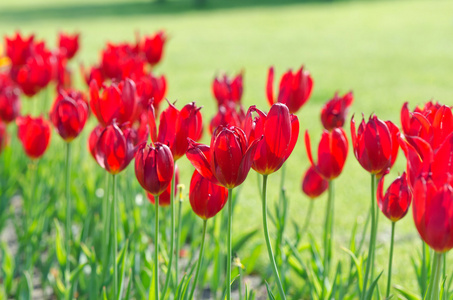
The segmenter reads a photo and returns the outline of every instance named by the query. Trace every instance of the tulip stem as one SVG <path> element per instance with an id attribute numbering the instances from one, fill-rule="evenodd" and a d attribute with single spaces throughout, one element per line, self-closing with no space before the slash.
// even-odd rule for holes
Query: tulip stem
<path id="1" fill-rule="evenodd" d="M 426 244 L 422 239 L 422 257 L 421 276 L 422 278 L 421 283 L 421 287 L 422 295 L 425 295 L 426 291 L 426 282 L 428 282 L 427 269 L 426 254 L 427 250 L 429 251 Z"/>
<path id="2" fill-rule="evenodd" d="M 169 262 L 167 270 L 166 278 L 164 286 L 162 293 L 162 297 L 165 298 L 166 293 L 171 276 L 172 272 L 172 265 L 174 252 L 175 234 L 174 236 L 175 230 L 175 210 L 174 199 L 175 181 L 176 165 L 175 163 L 173 173 L 173 177 L 171 183 L 170 201 L 171 209 L 171 238 L 170 253 Z"/>
<path id="3" fill-rule="evenodd" d="M 110 216 L 111 210 L 109 209 L 110 197 L 110 176 L 105 176 L 105 194 L 103 198 L 102 208 L 103 210 L 102 214 L 104 231 L 103 233 L 101 249 L 102 259 L 102 278 L 104 284 L 106 280 L 106 276 L 109 264 L 110 254 L 108 250 L 108 246 L 110 242 Z M 105 174 L 108 175 L 108 173 Z"/>
<path id="4" fill-rule="evenodd" d="M 205 240 L 206 233 L 207 221 L 205 218 L 203 221 L 203 223 L 202 240 L 199 253 L 199 258 L 197 263 L 197 267 L 195 275 L 194 280 L 190 294 L 190 295 L 189 299 L 193 299 L 194 292 L 196 288 L 197 281 L 199 276 L 199 272 L 201 267 L 203 256 L 203 255 Z"/>
<path id="5" fill-rule="evenodd" d="M 117 257 L 117 250 L 118 246 L 117 235 L 117 207 L 116 186 L 116 176 L 114 173 L 112 176 L 113 192 L 112 190 L 113 204 L 113 212 L 112 216 L 113 226 L 113 269 L 114 273 L 113 284 L 114 299 L 118 299 L 118 294 L 117 296 L 118 288 L 118 278 Z"/>
<path id="6" fill-rule="evenodd" d="M 154 275 L 155 291 L 155 295 L 154 299 L 158 300 L 159 298 L 159 277 L 158 256 L 158 250 L 159 228 L 159 197 L 160 196 L 156 195 L 154 196 L 155 202 L 155 231 L 154 252 L 154 266 L 155 270 Z M 150 287 L 153 286 L 151 282 Z M 151 294 L 150 297 L 151 299 Z"/>
<path id="7" fill-rule="evenodd" d="M 326 291 L 326 286 L 328 279 L 329 272 L 329 268 L 332 251 L 333 228 L 334 208 L 334 184 L 332 179 L 328 185 L 328 201 L 326 209 L 325 223 L 324 230 L 325 230 L 324 235 L 324 246 L 323 279 L 321 296 L 320 300 L 324 298 L 324 294 Z"/>
<path id="8" fill-rule="evenodd" d="M 275 278 L 277 283 L 280 296 L 281 300 L 285 300 L 286 298 L 280 278 L 275 261 L 269 236 L 267 216 L 267 183 L 268 175 L 263 175 L 263 181 L 262 204 L 263 223 L 264 231 L 264 235 L 267 247 L 269 258 Z"/>
<path id="9" fill-rule="evenodd" d="M 392 266 L 393 256 L 394 242 L 394 238 L 395 228 L 396 222 L 392 222 L 391 238 L 390 249 L 389 259 L 388 270 L 388 277 L 387 286 L 386 299 L 389 299 L 391 287 Z"/>
<path id="10" fill-rule="evenodd" d="M 311 219 L 312 212 L 314 207 L 314 201 L 312 200 L 310 200 L 308 209 L 305 217 L 305 221 L 301 231 L 301 239 L 306 232 L 310 223 Z"/>
<path id="11" fill-rule="evenodd" d="M 232 190 L 230 187 L 228 190 L 228 229 L 227 246 L 228 250 L 227 257 L 227 276 L 226 280 L 227 288 L 227 299 L 230 300 L 231 298 L 231 271 L 232 249 L 232 212 L 233 214 L 232 203 L 233 199 L 232 198 Z"/>
<path id="12" fill-rule="evenodd" d="M 71 209 L 70 184 L 70 166 L 71 162 L 70 157 L 71 150 L 70 143 L 66 143 L 66 150 L 65 173 L 65 186 L 66 208 L 66 230 L 65 234 L 66 238 L 66 257 L 65 276 L 67 299 L 71 299 L 70 272 L 70 255 L 71 251 L 70 250 L 71 228 Z"/>
<path id="13" fill-rule="evenodd" d="M 181 225 L 182 205 L 182 198 L 181 194 L 182 192 L 180 189 L 179 193 L 178 210 L 178 225 L 176 235 L 176 243 L 175 268 L 176 286 L 178 286 L 179 280 L 179 262 L 180 242 Z"/>
<path id="14" fill-rule="evenodd" d="M 371 206 L 370 210 L 371 216 L 371 230 L 368 255 L 365 274 L 363 284 L 362 290 L 361 299 L 365 299 L 367 287 L 368 278 L 370 273 L 370 269 L 373 268 L 371 264 L 374 264 L 374 251 L 376 236 L 376 225 L 375 193 L 375 176 L 373 173 L 371 176 Z"/>
<path id="15" fill-rule="evenodd" d="M 439 291 L 440 279 L 442 270 L 442 266 L 443 254 L 444 253 L 434 252 L 434 256 L 432 266 L 432 275 L 430 279 L 428 290 L 425 299 L 434 300 L 439 300 Z"/>

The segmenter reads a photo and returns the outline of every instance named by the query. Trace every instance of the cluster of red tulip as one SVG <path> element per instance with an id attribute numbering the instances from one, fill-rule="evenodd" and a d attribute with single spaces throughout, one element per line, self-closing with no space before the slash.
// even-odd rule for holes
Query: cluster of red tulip
<path id="1" fill-rule="evenodd" d="M 243 72 L 231 79 L 225 75 L 214 79 L 212 90 L 218 105 L 218 113 L 212 118 L 209 128 L 212 135 L 210 146 L 198 143 L 203 133 L 201 109 L 192 102 L 179 109 L 171 102 L 164 110 L 160 107 L 167 89 L 165 76 L 154 75 L 154 66 L 161 61 L 166 38 L 163 31 L 137 39 L 136 43 L 108 44 L 101 54 L 101 62 L 88 70 L 81 68 L 89 88 L 89 96 L 73 88 L 68 62 L 76 53 L 79 47 L 79 34 L 72 36 L 60 34 L 58 48 L 54 51 L 48 51 L 44 42 L 36 42 L 33 35 L 25 39 L 19 34 L 12 38 L 6 38 L 6 55 L 9 61 L 0 74 L 0 152 L 8 140 L 5 125 L 16 119 L 19 138 L 27 155 L 34 159 L 41 158 L 48 146 L 51 133 L 49 122 L 43 117 L 20 116 L 20 94 L 32 97 L 53 81 L 57 88 L 57 95 L 49 114 L 49 119 L 68 146 L 67 163 L 69 159 L 69 143 L 80 134 L 91 112 L 99 123 L 91 132 L 88 142 L 89 151 L 98 164 L 114 176 L 124 170 L 135 157 L 136 178 L 155 207 L 156 218 L 155 249 L 155 275 L 158 279 L 158 206 L 172 206 L 172 233 L 170 257 L 164 290 L 159 295 L 159 281 L 155 280 L 155 299 L 165 298 L 172 267 L 174 236 L 174 211 L 173 200 L 179 178 L 176 161 L 185 155 L 195 168 L 190 185 L 190 203 L 194 212 L 204 220 L 203 241 L 191 297 L 194 291 L 202 258 L 206 220 L 213 217 L 228 203 L 228 244 L 227 283 L 231 281 L 232 189 L 243 183 L 251 168 L 263 176 L 263 227 L 270 260 L 281 299 L 285 299 L 285 292 L 281 283 L 268 234 L 266 197 L 267 177 L 281 168 L 293 151 L 299 136 L 299 120 L 295 114 L 309 100 L 313 86 L 312 76 L 302 67 L 296 72 L 288 71 L 281 78 L 276 98 L 273 91 L 274 67 L 269 68 L 266 92 L 270 108 L 267 113 L 252 105 L 246 112 L 241 103 L 243 88 Z M 406 215 L 413 196 L 413 217 L 420 236 L 436 253 L 434 264 L 438 265 L 442 254 L 453 247 L 453 118 L 451 107 L 429 102 L 423 107 L 410 111 L 406 102 L 401 111 L 401 132 L 395 124 L 372 115 L 367 123 L 363 118 L 357 131 L 353 117 L 350 122 L 352 147 L 355 157 L 363 168 L 371 174 L 372 201 L 370 210 L 371 222 L 370 244 L 361 297 L 366 298 L 369 280 L 374 280 L 374 253 L 379 213 L 375 204 L 392 223 L 392 247 L 395 222 Z M 334 180 L 342 173 L 349 150 L 348 136 L 343 128 L 354 95 L 350 92 L 341 96 L 337 94 L 322 107 L 320 120 L 324 128 L 319 142 L 317 160 L 313 158 L 309 133 L 305 131 L 305 144 L 310 166 L 302 179 L 302 191 L 313 199 L 328 189 L 329 193 L 325 224 L 322 299 L 326 293 L 332 244 L 334 203 Z M 396 160 L 400 145 L 407 159 L 407 170 L 391 184 L 384 194 L 384 178 Z M 68 194 L 66 239 L 70 237 L 70 203 Z M 428 291 L 434 298 L 439 289 L 434 278 Z M 116 232 L 116 199 L 113 195 L 113 228 Z M 117 294 L 117 270 L 115 265 L 113 292 Z M 387 298 L 390 292 L 391 257 L 390 256 Z M 115 233 L 113 247 L 116 262 L 117 245 Z M 231 298 L 231 286 L 227 284 L 227 298 Z"/>

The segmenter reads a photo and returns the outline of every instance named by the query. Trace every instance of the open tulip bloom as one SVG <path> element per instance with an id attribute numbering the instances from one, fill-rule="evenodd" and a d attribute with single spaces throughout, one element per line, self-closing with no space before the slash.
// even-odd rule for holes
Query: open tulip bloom
<path id="1" fill-rule="evenodd" d="M 250 143 L 249 142 L 243 130 L 233 126 L 229 127 L 219 126 L 214 133 L 212 137 L 210 146 L 197 143 L 189 139 L 189 146 L 186 155 L 189 160 L 198 172 L 205 178 L 216 184 L 220 185 L 228 189 L 228 216 L 228 238 L 227 285 L 227 298 L 231 300 L 231 269 L 232 249 L 231 247 L 232 233 L 231 227 L 232 223 L 232 189 L 244 182 L 251 167 L 253 162 L 253 158 L 257 149 L 258 143 L 261 139 L 257 139 Z"/>

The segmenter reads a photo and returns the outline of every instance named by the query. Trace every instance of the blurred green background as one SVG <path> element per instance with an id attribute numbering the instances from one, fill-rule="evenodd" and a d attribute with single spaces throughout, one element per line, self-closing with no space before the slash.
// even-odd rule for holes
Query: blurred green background
<path id="1" fill-rule="evenodd" d="M 302 65 L 311 72 L 314 82 L 312 97 L 299 113 L 301 128 L 298 145 L 288 161 L 286 186 L 290 202 L 291 217 L 302 226 L 309 199 L 301 193 L 300 187 L 302 174 L 308 165 L 302 133 L 309 129 L 313 145 L 317 145 L 321 130 L 319 115 L 322 105 L 338 91 L 342 94 L 352 89 L 355 99 L 350 113 L 360 122 L 362 112 L 366 117 L 375 112 L 380 119 L 391 120 L 399 126 L 400 109 L 405 101 L 409 101 L 411 108 L 432 99 L 448 105 L 453 105 L 453 1 L 296 1 L 208 0 L 204 6 L 198 7 L 191 1 L 167 1 L 160 3 L 147 1 L 103 0 L 18 0 L 0 2 L 0 36 L 11 36 L 17 29 L 24 33 L 36 33 L 37 38 L 46 40 L 51 48 L 55 46 L 58 31 L 81 32 L 81 49 L 71 66 L 78 86 L 85 88 L 77 68 L 80 62 L 89 65 L 100 60 L 100 52 L 106 42 L 135 41 L 135 33 L 150 34 L 163 28 L 169 36 L 162 63 L 156 67 L 156 74 L 165 74 L 168 81 L 167 99 L 177 102 L 179 108 L 192 100 L 203 106 L 202 112 L 207 125 L 217 108 L 210 88 L 214 76 L 222 71 L 232 75 L 244 70 L 244 106 L 257 105 L 259 109 L 268 110 L 265 94 L 265 86 L 268 68 L 275 65 L 277 78 L 289 68 L 297 69 Z M 348 257 L 339 248 L 348 246 L 350 233 L 355 222 L 363 223 L 370 204 L 369 174 L 360 167 L 351 150 L 343 173 L 336 182 L 335 217 L 335 256 L 344 260 Z M 420 248 L 421 244 L 410 214 L 397 225 L 393 283 L 417 290 L 410 259 Z M 241 229 L 257 227 L 261 225 L 260 204 L 255 172 L 251 171 L 240 196 L 240 202 L 234 217 L 234 232 L 239 233 Z M 391 224 L 381 216 L 378 240 L 378 270 L 386 270 Z M 326 199 L 326 195 L 317 199 L 310 229 L 321 243 Z M 63 143 L 56 133 L 43 163 L 58 159 L 63 163 Z M 87 154 L 83 154 L 82 164 L 79 170 L 93 172 L 100 175 L 104 173 Z M 272 206 L 277 197 L 280 174 L 270 175 L 269 197 Z M 182 181 L 187 187 L 192 171 L 190 165 L 184 157 L 180 164 Z M 406 168 L 402 152 L 387 180 L 387 184 Z M 91 121 L 82 136 L 75 141 L 81 153 L 85 152 L 87 135 L 95 123 Z M 135 191 L 139 192 L 133 172 L 121 174 L 121 180 L 134 181 Z M 74 176 L 80 178 L 91 178 L 78 170 Z M 262 264 L 267 264 L 267 257 L 263 247 Z M 204 140 L 207 144 L 210 138 L 205 130 Z M 385 287 L 386 271 L 380 283 Z M 350 135 L 348 123 L 345 129 Z"/>

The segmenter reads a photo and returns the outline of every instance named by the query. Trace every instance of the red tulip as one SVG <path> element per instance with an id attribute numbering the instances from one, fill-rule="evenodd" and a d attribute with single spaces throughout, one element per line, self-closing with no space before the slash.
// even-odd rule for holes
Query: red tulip
<path id="1" fill-rule="evenodd" d="M 0 119 L 7 123 L 11 122 L 18 116 L 20 112 L 20 108 L 19 91 L 14 85 L 14 84 L 7 74 L 0 73 Z"/>
<path id="2" fill-rule="evenodd" d="M 384 186 L 384 180 L 385 176 L 382 176 L 379 182 L 377 189 L 377 199 L 378 205 L 380 209 L 387 218 L 393 222 L 395 222 L 403 218 L 406 214 L 408 210 L 412 200 L 412 195 L 410 190 L 408 184 L 405 171 L 403 174 L 390 184 L 384 196 L 383 192 Z"/>
<path id="3" fill-rule="evenodd" d="M 345 122 L 346 117 L 350 107 L 353 101 L 353 96 L 352 91 L 339 98 L 338 93 L 335 93 L 334 97 L 325 104 L 322 109 L 321 114 L 321 120 L 323 125 L 325 129 L 330 130 L 339 127 L 343 127 Z"/>
<path id="4" fill-rule="evenodd" d="M 304 71 L 302 66 L 295 74 L 290 70 L 282 76 L 280 83 L 277 101 L 286 105 L 289 109 L 289 113 L 296 113 L 306 102 L 309 98 L 311 94 L 313 85 L 313 81 L 308 71 Z M 274 71 L 273 66 L 269 70 L 267 84 L 267 97 L 270 105 L 274 104 L 275 102 L 273 91 Z"/>
<path id="5" fill-rule="evenodd" d="M 236 103 L 229 101 L 224 104 L 219 106 L 218 112 L 211 120 L 209 129 L 211 134 L 214 132 L 217 127 L 222 126 L 233 126 L 243 128 L 246 115 L 241 104 L 239 104 L 239 111 L 236 107 Z"/>
<path id="6" fill-rule="evenodd" d="M 225 73 L 220 79 L 217 77 L 215 78 L 212 86 L 213 93 L 217 101 L 219 106 L 223 105 L 227 102 L 231 101 L 236 103 L 240 102 L 242 96 L 243 90 L 243 73 L 241 72 L 235 77 L 230 80 Z"/>
<path id="7" fill-rule="evenodd" d="M 6 45 L 6 55 L 10 58 L 12 66 L 20 66 L 25 64 L 27 60 L 32 54 L 34 50 L 34 35 L 31 35 L 27 38 L 22 38 L 21 33 L 17 32 L 15 37 L 11 38 L 5 37 Z"/>
<path id="8" fill-rule="evenodd" d="M 275 103 L 271 108 L 268 115 L 258 109 L 254 106 L 250 107 L 247 113 L 247 117 L 245 123 L 245 131 L 250 143 L 263 136 L 264 138 L 258 144 L 253 160 L 252 168 L 257 172 L 263 175 L 267 175 L 277 171 L 287 159 L 292 152 L 298 139 L 299 131 L 299 122 L 297 116 L 290 114 L 286 105 L 279 103 Z M 258 113 L 257 117 L 253 118 L 252 113 Z"/>
<path id="9" fill-rule="evenodd" d="M 95 158 L 99 165 L 111 174 L 117 174 L 126 168 L 134 156 L 136 150 L 133 144 L 129 128 L 120 129 L 116 122 L 105 127 L 100 134 L 93 151 Z"/>
<path id="10" fill-rule="evenodd" d="M 108 44 L 106 49 L 103 50 L 102 55 L 102 60 L 101 64 L 102 72 L 107 78 L 115 79 L 119 81 L 128 78 L 138 79 L 140 76 L 144 75 L 144 61 L 139 57 L 136 48 L 128 44 L 124 43 L 116 45 L 112 44 Z M 135 76 L 131 76 L 132 73 Z"/>
<path id="11" fill-rule="evenodd" d="M 164 32 L 163 31 L 159 31 L 153 36 L 149 36 L 145 37 L 143 44 L 142 49 L 149 64 L 153 66 L 157 64 L 161 60 L 163 53 L 163 48 L 166 41 L 166 36 Z"/>
<path id="12" fill-rule="evenodd" d="M 396 159 L 399 147 L 398 140 L 399 130 L 394 124 L 389 121 L 383 122 L 374 115 L 369 118 L 369 120 L 366 124 L 363 118 L 356 134 L 354 118 L 351 119 L 351 133 L 355 157 L 356 157 L 362 167 L 369 172 L 373 174 L 381 175 L 387 170 L 391 168 Z"/>
<path id="13" fill-rule="evenodd" d="M 80 70 L 87 85 L 90 86 L 90 83 L 94 80 L 96 83 L 98 87 L 102 86 L 104 81 L 105 81 L 105 76 L 101 67 L 97 67 L 95 66 L 91 67 L 89 71 L 85 71 L 83 64 L 80 65 Z"/>
<path id="14" fill-rule="evenodd" d="M 156 128 L 155 123 L 154 108 L 150 105 L 148 117 L 149 115 L 149 123 L 151 134 L 151 138 L 153 142 L 157 141 L 170 147 L 174 160 L 177 160 L 185 154 L 188 147 L 188 138 L 195 140 L 200 140 L 202 133 L 202 116 L 200 112 L 201 108 L 197 108 L 194 101 L 186 105 L 179 111 L 173 104 L 169 103 L 169 107 L 161 113 L 158 134 L 155 133 Z M 157 140 L 153 137 L 157 136 Z"/>
<path id="15" fill-rule="evenodd" d="M 314 199 L 318 197 L 327 190 L 329 182 L 322 177 L 316 170 L 313 166 L 310 166 L 304 175 L 302 181 L 302 191 L 308 196 L 312 199 Z"/>
<path id="16" fill-rule="evenodd" d="M 54 76 L 53 80 L 56 82 L 57 86 L 57 90 L 62 89 L 66 89 L 72 86 L 71 70 L 67 67 L 67 58 L 65 57 L 61 54 L 57 54 L 55 58 L 56 62 Z"/>
<path id="17" fill-rule="evenodd" d="M 312 156 L 310 138 L 307 130 L 305 134 L 305 141 L 307 154 L 311 164 L 321 176 L 327 180 L 331 180 L 334 179 L 340 175 L 343 169 L 348 152 L 348 140 L 346 134 L 342 128 L 336 128 L 331 131 L 324 130 L 321 137 L 321 140 L 318 147 L 318 162 L 315 164 Z"/>
<path id="18" fill-rule="evenodd" d="M 68 59 L 70 59 L 74 57 L 77 52 L 79 48 L 79 38 L 80 34 L 78 33 L 71 36 L 71 35 L 63 33 L 59 33 L 59 37 L 58 41 L 60 52 Z"/>
<path id="19" fill-rule="evenodd" d="M 261 139 L 257 139 L 249 143 L 245 134 L 240 128 L 234 127 L 225 127 L 221 126 L 216 129 L 211 140 L 211 146 L 200 144 L 189 139 L 189 147 L 186 154 L 189 160 L 195 168 L 202 176 L 216 184 L 222 185 L 227 188 L 233 188 L 239 185 L 245 180 L 252 165 L 254 156 L 257 149 L 258 144 Z"/>
<path id="20" fill-rule="evenodd" d="M 156 142 L 153 146 L 144 144 L 140 146 L 135 159 L 135 171 L 136 177 L 142 187 L 148 192 L 155 196 L 164 192 L 172 180 L 174 168 L 174 161 L 169 147 L 163 144 Z"/>
<path id="21" fill-rule="evenodd" d="M 170 205 L 171 203 L 171 194 L 170 196 L 171 190 L 171 184 L 169 184 L 165 190 L 165 191 L 160 194 L 159 197 L 159 206 L 166 207 Z M 175 167 L 175 179 L 174 192 L 174 196 L 176 197 L 179 181 L 179 170 L 176 164 Z M 151 193 L 147 192 L 147 197 L 149 201 L 153 204 L 155 204 L 155 199 L 153 195 Z"/>
<path id="22" fill-rule="evenodd" d="M 215 184 L 205 178 L 196 171 L 195 170 L 191 179 L 189 197 L 191 206 L 194 212 L 201 218 L 205 220 L 213 217 L 223 208 L 227 201 L 228 197 L 228 190 L 221 186 Z"/>
<path id="23" fill-rule="evenodd" d="M 84 127 L 85 124 L 88 117 L 88 106 L 81 93 L 78 93 L 74 91 L 67 93 L 63 90 L 61 90 L 54 103 L 50 113 L 50 119 L 57 130 L 58 134 L 68 143 L 78 136 Z"/>
<path id="24" fill-rule="evenodd" d="M 27 116 L 24 117 L 20 116 L 16 119 L 16 123 L 18 127 L 18 137 L 22 143 L 25 151 L 28 156 L 33 159 L 38 159 L 43 155 L 47 148 L 50 142 L 51 130 L 49 122 L 42 117 L 34 118 Z"/>
<path id="25" fill-rule="evenodd" d="M 104 129 L 101 125 L 97 125 L 92 131 L 90 134 L 88 141 L 88 148 L 92 156 L 96 161 L 96 155 L 95 150 L 96 152 L 96 146 L 100 136 Z"/>
<path id="26" fill-rule="evenodd" d="M 6 145 L 8 140 L 8 137 L 5 123 L 0 119 L 0 153 L 2 152 Z"/>
<path id="27" fill-rule="evenodd" d="M 140 99 L 139 104 L 141 106 L 141 110 L 146 110 L 151 99 L 153 101 L 153 105 L 156 111 L 159 111 L 160 104 L 164 98 L 166 93 L 167 88 L 165 76 L 161 75 L 160 77 L 155 76 L 151 73 L 142 77 L 137 82 L 137 93 Z"/>
<path id="28" fill-rule="evenodd" d="M 130 121 L 134 114 L 137 101 L 137 97 L 135 84 L 131 79 L 127 79 L 117 84 L 113 83 L 108 87 L 104 88 L 101 95 L 99 95 L 99 89 L 95 81 L 92 81 L 90 85 L 90 93 L 91 97 L 90 104 L 91 109 L 98 120 L 103 126 L 105 126 L 111 123 L 115 120 L 120 124 Z"/>

